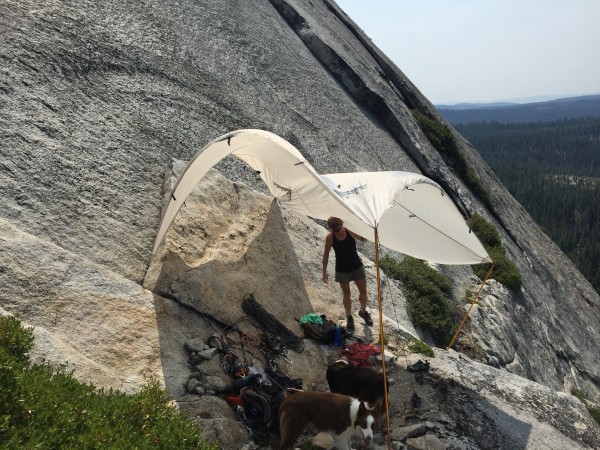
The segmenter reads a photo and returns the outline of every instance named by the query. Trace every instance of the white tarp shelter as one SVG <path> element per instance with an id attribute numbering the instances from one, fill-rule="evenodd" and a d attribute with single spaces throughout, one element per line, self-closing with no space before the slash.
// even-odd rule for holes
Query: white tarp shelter
<path id="1" fill-rule="evenodd" d="M 348 229 L 372 241 L 377 230 L 380 244 L 398 252 L 431 262 L 445 264 L 478 264 L 492 261 L 486 251 L 449 197 L 438 184 L 423 175 L 401 171 L 349 173 L 319 175 L 295 147 L 275 134 L 261 130 L 246 129 L 231 132 L 212 141 L 196 154 L 179 178 L 161 222 L 153 249 L 155 253 L 179 209 L 201 178 L 225 156 L 234 155 L 244 161 L 256 171 L 279 202 L 292 210 L 314 218 L 326 220 L 330 215 L 341 218 Z"/>

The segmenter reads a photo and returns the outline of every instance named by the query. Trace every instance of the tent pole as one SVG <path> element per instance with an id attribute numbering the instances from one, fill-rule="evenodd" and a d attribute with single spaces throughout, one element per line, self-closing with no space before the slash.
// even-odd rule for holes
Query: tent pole
<path id="1" fill-rule="evenodd" d="M 474 297 L 466 313 L 461 322 L 450 343 L 447 348 L 448 351 L 451 348 L 461 329 L 471 310 L 474 304 L 477 300 L 484 287 L 486 282 L 491 274 L 494 267 L 494 263 L 493 262 L 476 295 Z"/>
<path id="2" fill-rule="evenodd" d="M 375 253 L 377 281 L 378 308 L 379 312 L 379 337 L 381 345 L 382 364 L 384 379 L 384 389 L 387 435 L 387 442 L 388 450 L 391 450 L 390 424 L 389 411 L 388 392 L 386 368 L 385 357 L 385 344 L 382 309 L 381 286 L 379 260 L 379 245 L 378 230 L 376 226 L 374 230 Z"/>

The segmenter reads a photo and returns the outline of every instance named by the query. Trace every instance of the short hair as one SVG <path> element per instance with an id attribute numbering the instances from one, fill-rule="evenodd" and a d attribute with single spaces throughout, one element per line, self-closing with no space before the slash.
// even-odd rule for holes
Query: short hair
<path id="1" fill-rule="evenodd" d="M 327 225 L 329 229 L 335 229 L 341 227 L 343 224 L 343 220 L 337 217 L 329 217 L 327 221 Z"/>

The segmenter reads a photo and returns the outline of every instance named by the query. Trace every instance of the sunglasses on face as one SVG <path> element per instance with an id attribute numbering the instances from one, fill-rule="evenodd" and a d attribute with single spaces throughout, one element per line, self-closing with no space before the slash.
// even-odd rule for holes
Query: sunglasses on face
<path id="1" fill-rule="evenodd" d="M 340 231 L 342 227 L 342 225 L 337 225 L 339 226 L 331 227 L 330 229 L 331 231 L 336 232 Z"/>

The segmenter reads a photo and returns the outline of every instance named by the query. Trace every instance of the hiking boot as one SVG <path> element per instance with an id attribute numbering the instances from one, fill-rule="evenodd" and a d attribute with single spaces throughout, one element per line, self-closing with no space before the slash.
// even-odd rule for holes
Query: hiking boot
<path id="1" fill-rule="evenodd" d="M 426 360 L 424 363 L 422 360 L 418 360 L 417 362 L 407 367 L 407 370 L 414 372 L 429 371 L 430 363 Z"/>
<path id="2" fill-rule="evenodd" d="M 373 322 L 368 311 L 364 310 L 366 311 L 359 311 L 358 315 L 363 319 L 368 326 L 372 326 L 373 324 Z"/>
<path id="3" fill-rule="evenodd" d="M 353 316 L 348 316 L 347 318 L 346 325 L 346 329 L 349 331 L 354 331 L 355 329 L 354 321 Z"/>

